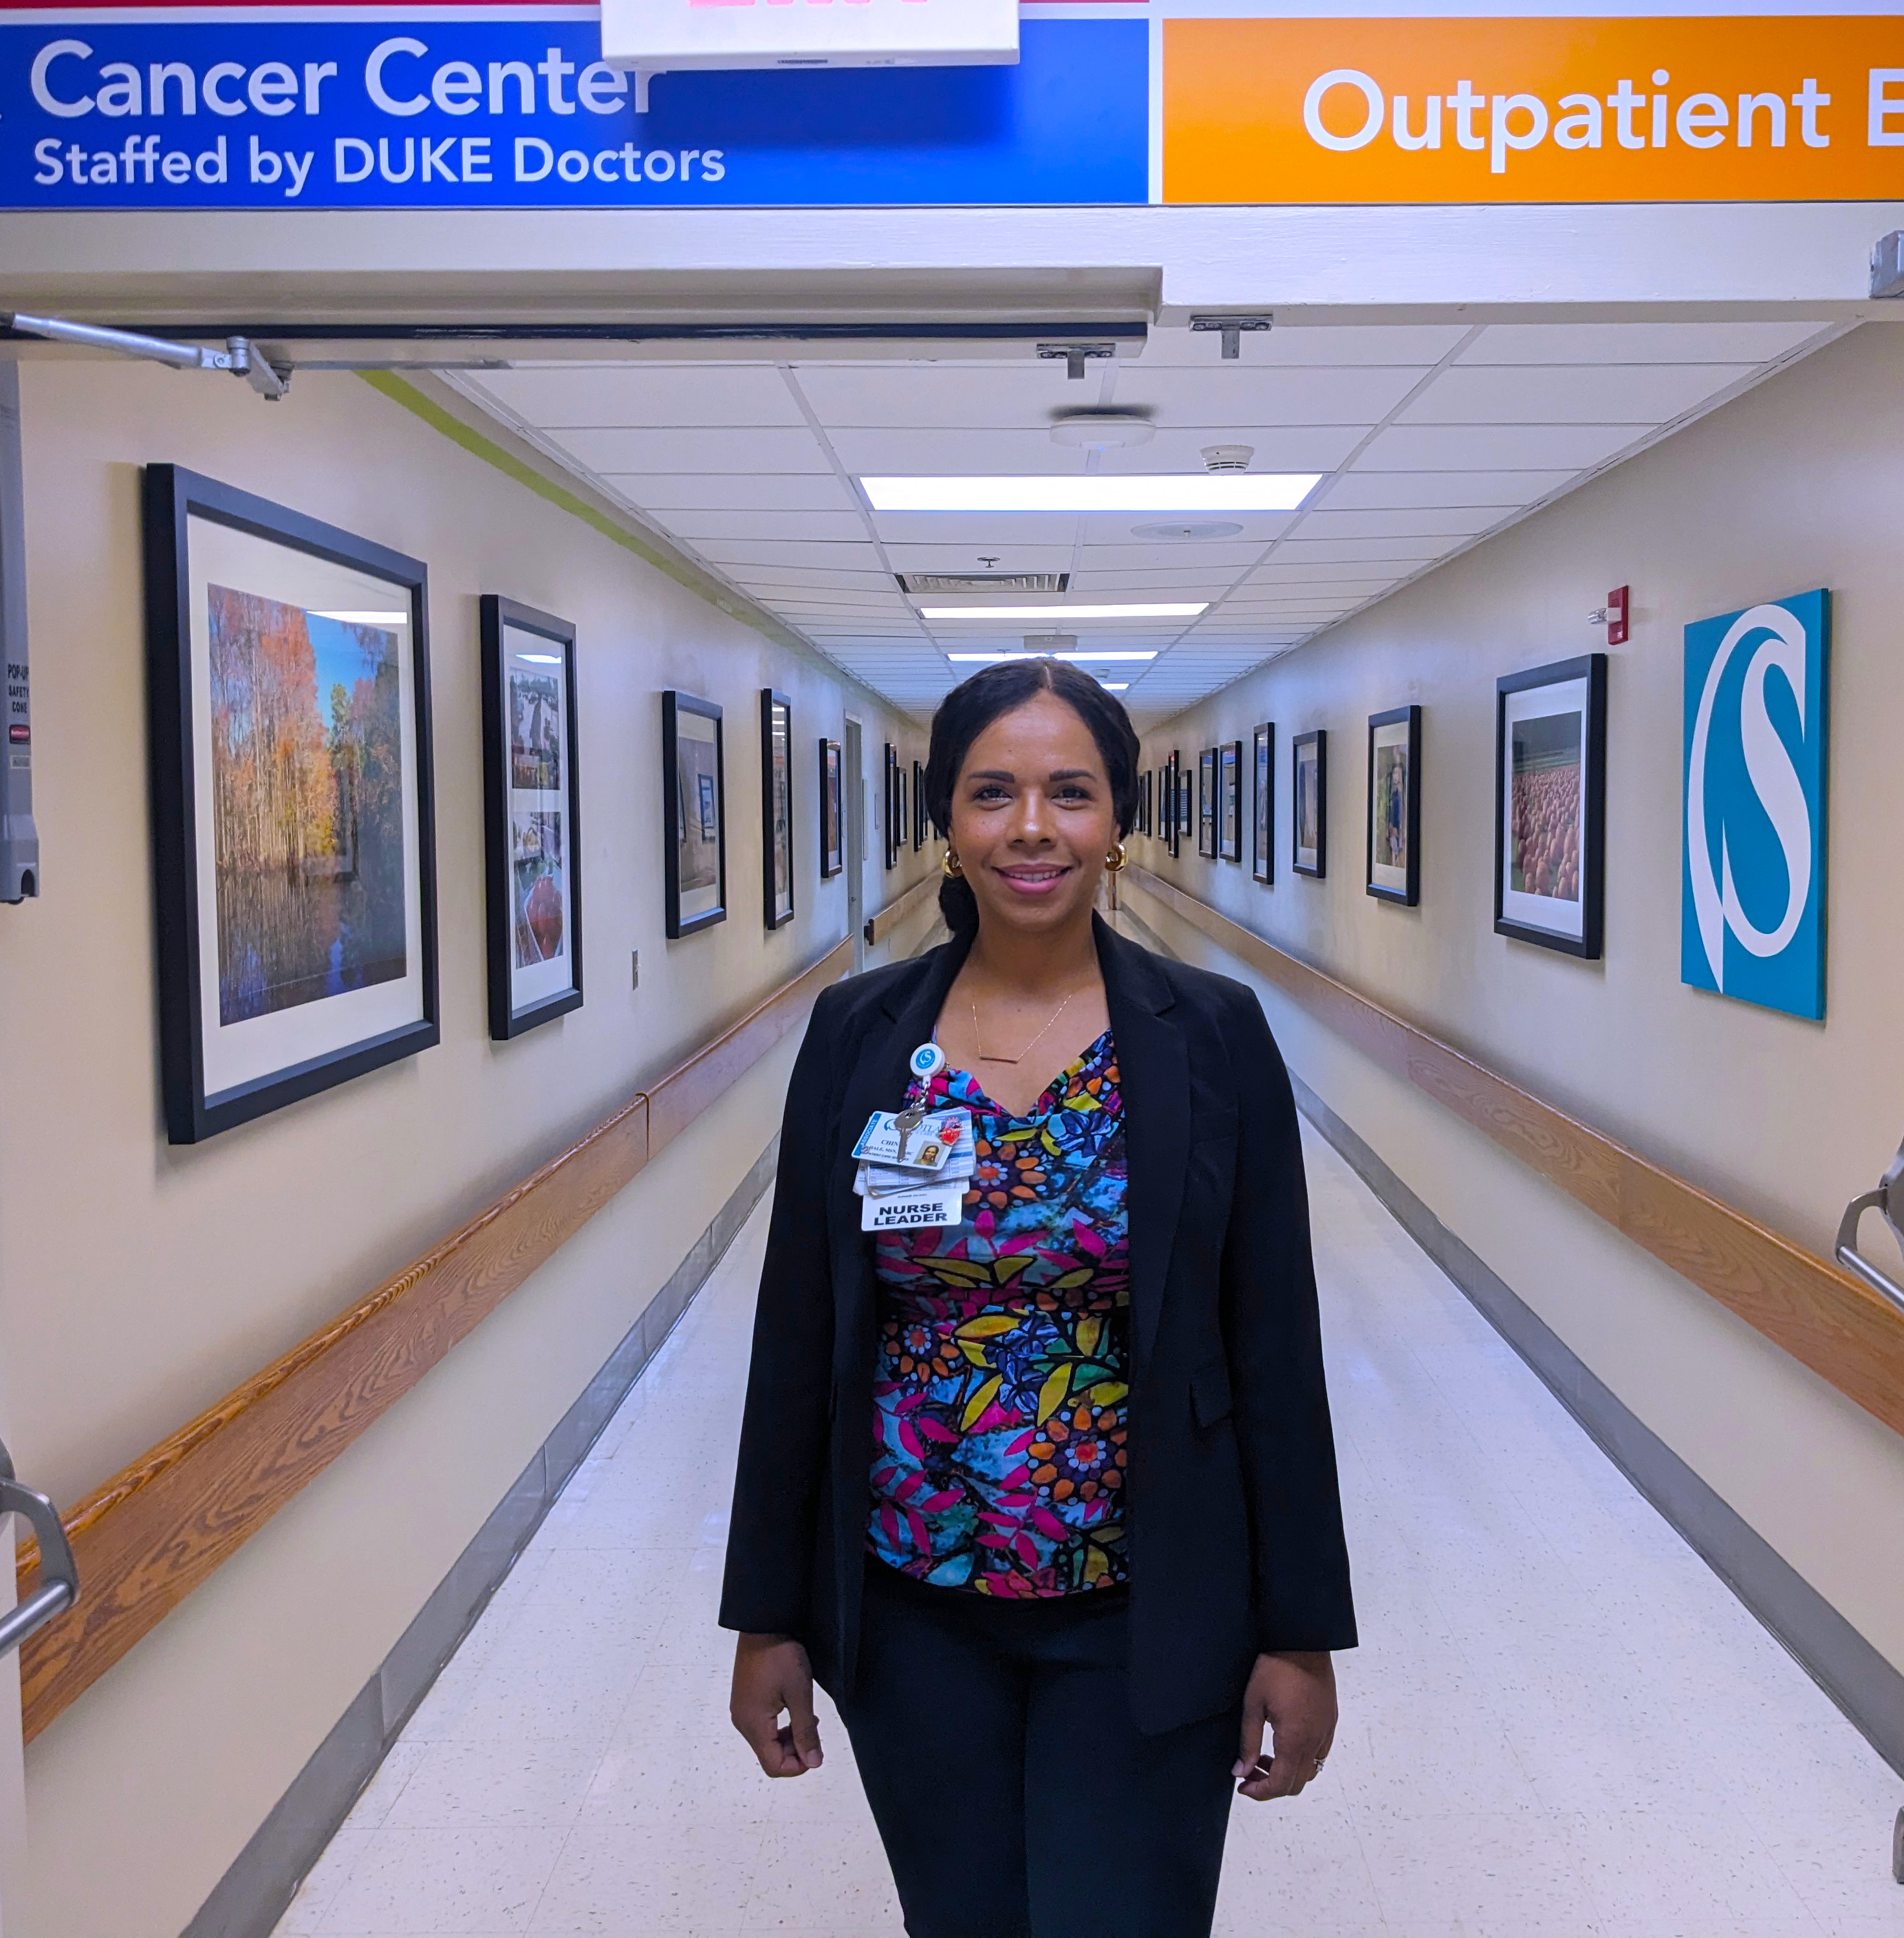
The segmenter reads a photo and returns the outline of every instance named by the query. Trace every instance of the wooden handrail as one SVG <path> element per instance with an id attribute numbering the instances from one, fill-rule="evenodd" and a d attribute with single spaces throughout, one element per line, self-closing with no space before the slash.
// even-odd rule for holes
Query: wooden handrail
<path id="1" fill-rule="evenodd" d="M 1152 871 L 1133 864 L 1127 877 L 1223 949 L 1239 958 L 1386 1069 L 1411 1083 L 1760 1332 L 1893 1430 L 1904 1434 L 1904 1316 L 1861 1283 L 1738 1210 L 1523 1089 L 1494 1071 L 1286 952 Z"/>
<path id="2" fill-rule="evenodd" d="M 24 1645 L 20 1666 L 25 1734 L 30 1741 L 338 1457 L 772 1046 L 803 1024 L 819 992 L 851 967 L 852 943 L 845 940 L 701 1049 L 400 1271 L 80 1501 L 64 1520 L 83 1582 L 80 1604 Z M 20 1557 L 23 1583 L 37 1563 L 30 1547 Z"/>
<path id="3" fill-rule="evenodd" d="M 941 877 L 930 875 L 900 895 L 896 900 L 864 922 L 864 936 L 868 946 L 875 946 L 915 912 L 929 894 L 936 895 Z"/>

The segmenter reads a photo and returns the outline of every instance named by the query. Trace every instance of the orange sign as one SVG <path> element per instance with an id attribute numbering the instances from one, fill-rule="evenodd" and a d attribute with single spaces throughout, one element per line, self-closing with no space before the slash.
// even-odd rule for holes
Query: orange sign
<path id="1" fill-rule="evenodd" d="M 1164 200 L 1179 203 L 1481 203 L 1878 199 L 1904 196 L 1904 20 L 1893 16 L 1600 18 L 1177 19 L 1164 24 Z"/>

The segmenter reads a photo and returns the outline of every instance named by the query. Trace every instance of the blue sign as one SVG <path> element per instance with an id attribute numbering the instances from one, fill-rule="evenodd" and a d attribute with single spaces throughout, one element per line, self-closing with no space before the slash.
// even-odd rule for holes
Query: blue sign
<path id="1" fill-rule="evenodd" d="M 648 113 L 636 114 L 630 75 L 601 63 L 599 29 L 592 21 L 515 20 L 178 21 L 147 19 L 0 27 L 0 205 L 11 208 L 395 208 L 1142 204 L 1148 194 L 1148 26 L 1141 20 L 1025 22 L 1017 66 L 676 73 L 653 78 Z"/>
<path id="2" fill-rule="evenodd" d="M 1696 986 L 1816 1020 L 1824 1017 L 1825 1001 L 1829 593 L 1819 590 L 1688 625 L 1684 633 L 1685 845 L 1683 871 L 1682 980 Z"/>

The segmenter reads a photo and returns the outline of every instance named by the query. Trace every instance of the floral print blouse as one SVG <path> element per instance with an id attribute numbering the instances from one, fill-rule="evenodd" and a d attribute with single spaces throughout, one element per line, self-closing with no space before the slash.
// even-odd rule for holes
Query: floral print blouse
<path id="1" fill-rule="evenodd" d="M 1028 1114 L 1014 1117 L 988 1098 L 970 1074 L 948 1068 L 910 1086 L 906 1101 L 971 1110 L 976 1162 L 958 1225 L 881 1234 L 876 1242 L 880 1338 L 874 1388 L 877 1433 L 867 1542 L 873 1556 L 910 1576 L 937 1585 L 1012 1599 L 1049 1597 L 1122 1585 L 1128 1577 L 1122 1512 L 1126 1455 L 1128 1268 L 1125 1142 L 1114 1039 L 1108 1030 L 1049 1086 Z"/>

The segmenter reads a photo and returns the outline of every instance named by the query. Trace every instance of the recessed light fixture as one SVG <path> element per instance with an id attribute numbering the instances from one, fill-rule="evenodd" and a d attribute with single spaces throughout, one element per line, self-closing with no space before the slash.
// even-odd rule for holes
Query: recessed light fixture
<path id="1" fill-rule="evenodd" d="M 1320 481 L 1322 474 L 1231 472 L 1189 475 L 1135 476 L 867 476 L 858 480 L 875 512 L 1134 512 L 1139 513 L 1276 512 L 1296 509 Z"/>
<path id="2" fill-rule="evenodd" d="M 1107 662 L 1149 661 L 1158 657 L 1156 651 L 1119 651 L 1067 650 L 1046 655 L 1021 652 L 949 652 L 945 656 L 950 662 L 964 664 L 990 664 L 1015 660 L 1048 657 L 1067 661 L 1098 664 Z"/>
<path id="3" fill-rule="evenodd" d="M 1169 603 L 1128 603 L 1096 605 L 926 607 L 919 608 L 921 616 L 929 620 L 1048 620 L 1059 621 L 1194 618 L 1206 611 L 1209 601 Z"/>

